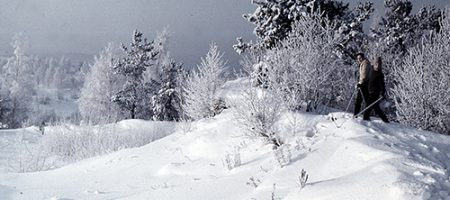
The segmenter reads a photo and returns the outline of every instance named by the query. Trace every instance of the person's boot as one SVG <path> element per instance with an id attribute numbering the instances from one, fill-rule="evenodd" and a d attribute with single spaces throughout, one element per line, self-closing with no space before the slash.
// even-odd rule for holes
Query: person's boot
<path id="1" fill-rule="evenodd" d="M 378 107 L 376 107 L 375 110 L 377 114 L 381 119 L 383 122 L 388 123 L 389 123 L 389 121 L 387 117 L 382 110 Z"/>
<path id="2" fill-rule="evenodd" d="M 363 116 L 363 120 L 368 121 L 370 121 L 371 108 L 370 108 L 364 112 Z"/>

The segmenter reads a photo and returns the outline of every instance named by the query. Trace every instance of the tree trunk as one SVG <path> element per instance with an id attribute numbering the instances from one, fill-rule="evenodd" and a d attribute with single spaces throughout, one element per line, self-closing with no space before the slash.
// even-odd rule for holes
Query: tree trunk
<path id="1" fill-rule="evenodd" d="M 134 102 L 131 109 L 131 119 L 135 119 L 136 104 Z"/>

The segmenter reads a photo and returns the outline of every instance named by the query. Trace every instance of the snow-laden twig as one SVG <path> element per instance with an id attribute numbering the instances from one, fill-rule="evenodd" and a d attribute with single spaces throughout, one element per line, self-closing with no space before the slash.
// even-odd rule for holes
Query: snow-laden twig
<path id="1" fill-rule="evenodd" d="M 308 180 L 308 175 L 304 169 L 302 169 L 299 177 L 298 178 L 298 185 L 300 189 L 303 189 L 305 187 Z"/>

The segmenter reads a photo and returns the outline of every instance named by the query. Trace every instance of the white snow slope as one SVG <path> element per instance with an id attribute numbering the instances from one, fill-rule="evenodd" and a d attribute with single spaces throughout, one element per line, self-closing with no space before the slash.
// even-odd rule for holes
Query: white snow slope
<path id="1" fill-rule="evenodd" d="M 202 120 L 188 124 L 180 124 L 172 134 L 142 147 L 122 150 L 106 155 L 88 159 L 53 170 L 31 173 L 22 173 L 0 172 L 0 199 L 58 199 L 62 200 L 77 199 L 238 199 L 255 199 L 342 199 L 346 200 L 357 199 L 450 199 L 450 137 L 409 128 L 395 123 L 385 124 L 378 120 L 367 122 L 345 118 L 343 113 L 333 113 L 326 116 L 301 113 L 297 114 L 285 114 L 280 122 L 283 134 L 291 148 L 291 162 L 283 167 L 279 166 L 274 156 L 271 146 L 259 140 L 253 140 L 243 137 L 243 130 L 236 124 L 231 108 L 216 117 Z M 223 163 L 228 152 L 234 155 L 235 148 L 240 152 L 241 165 L 229 170 Z M 309 176 L 306 186 L 302 189 L 297 185 L 301 169 L 306 169 Z M 12 131 L 0 131 L 0 141 L 5 141 L 14 135 Z M 226 83 L 230 95 L 235 92 L 231 88 L 242 83 L 242 80 Z M 0 148 L 0 159 L 6 158 L 7 151 Z M 339 117 L 336 122 L 331 121 L 330 116 Z M 28 131 L 30 135 L 40 133 Z"/>

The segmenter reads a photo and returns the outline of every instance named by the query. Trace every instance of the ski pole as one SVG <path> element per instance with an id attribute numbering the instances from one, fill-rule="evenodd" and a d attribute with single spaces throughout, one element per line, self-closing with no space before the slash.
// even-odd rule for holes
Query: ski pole
<path id="1" fill-rule="evenodd" d="M 360 112 L 359 113 L 355 115 L 355 117 L 358 116 L 364 112 L 368 109 L 373 106 L 377 103 L 383 99 L 383 97 L 380 97 L 380 98 L 368 106 Z"/>
<path id="2" fill-rule="evenodd" d="M 364 94 L 361 89 L 362 88 L 358 87 L 360 93 L 361 93 L 364 103 L 367 104 Z"/>
<path id="3" fill-rule="evenodd" d="M 346 112 L 348 112 L 349 107 L 351 103 L 356 92 L 357 91 L 353 91 L 353 92 L 350 99 L 345 111 Z"/>
<path id="4" fill-rule="evenodd" d="M 355 94 L 356 94 L 356 90 L 354 90 L 352 94 L 350 100 L 349 98 L 349 102 L 345 111 L 346 112 L 348 112 L 349 107 L 352 101 Z M 335 120 L 337 119 L 332 119 L 333 122 L 337 128 L 341 128 L 346 122 L 348 120 L 343 120 L 345 121 L 341 123 L 343 124 L 338 125 L 336 121 Z M 344 113 L 343 118 L 345 115 Z"/>

